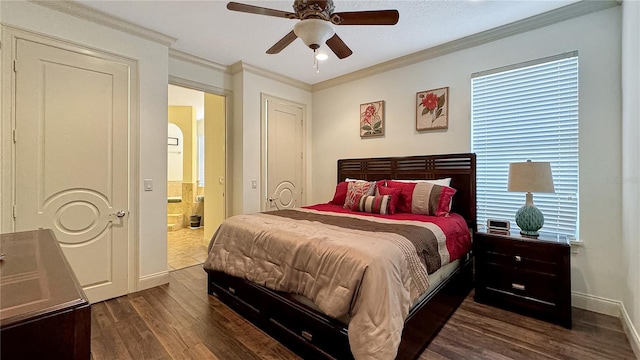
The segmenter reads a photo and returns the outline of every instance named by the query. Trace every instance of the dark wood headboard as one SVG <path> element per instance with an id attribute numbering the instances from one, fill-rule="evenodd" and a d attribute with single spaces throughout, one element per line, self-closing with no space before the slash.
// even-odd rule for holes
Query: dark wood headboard
<path id="1" fill-rule="evenodd" d="M 472 153 L 464 153 L 460 154 L 451 154 L 397 157 L 350 159 L 338 159 L 338 183 L 348 178 L 361 179 L 371 181 L 387 179 L 401 179 L 405 180 L 416 179 L 437 179 L 451 177 L 451 187 L 457 190 L 452 202 L 452 211 L 463 216 L 474 233 L 477 229 L 476 216 L 476 156 Z"/>

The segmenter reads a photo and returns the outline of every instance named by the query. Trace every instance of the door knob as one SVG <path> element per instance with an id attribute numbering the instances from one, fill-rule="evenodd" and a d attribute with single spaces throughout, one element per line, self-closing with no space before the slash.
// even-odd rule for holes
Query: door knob
<path id="1" fill-rule="evenodd" d="M 116 217 L 121 218 L 125 216 L 126 214 L 127 213 L 123 210 L 119 210 L 121 211 L 117 211 L 115 214 L 111 214 L 109 215 L 113 216 L 115 215 Z"/>

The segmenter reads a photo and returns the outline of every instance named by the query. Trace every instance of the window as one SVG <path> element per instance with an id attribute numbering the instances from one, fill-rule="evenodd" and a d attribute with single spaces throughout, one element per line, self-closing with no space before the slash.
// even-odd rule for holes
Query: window
<path id="1" fill-rule="evenodd" d="M 513 228 L 517 228 L 514 218 L 516 212 L 524 203 L 526 194 L 507 192 L 508 173 L 509 163 L 529 160 L 550 162 L 555 186 L 555 194 L 534 193 L 534 202 L 544 215 L 544 225 L 539 233 L 566 235 L 572 237 L 578 237 L 578 59 L 577 52 L 553 57 L 493 70 L 472 75 L 471 106 L 472 128 L 472 150 L 477 156 L 477 185 L 478 225 L 486 224 L 486 218 L 509 219 Z"/>

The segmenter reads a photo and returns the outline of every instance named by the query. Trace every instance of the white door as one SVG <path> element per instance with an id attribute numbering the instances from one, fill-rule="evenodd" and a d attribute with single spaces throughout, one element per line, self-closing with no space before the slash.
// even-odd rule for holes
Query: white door
<path id="1" fill-rule="evenodd" d="M 276 99 L 266 98 L 267 112 L 267 165 L 266 169 L 267 179 L 267 197 L 266 210 L 284 209 L 298 207 L 302 204 L 303 178 L 303 110 L 301 106 Z"/>
<path id="2" fill-rule="evenodd" d="M 25 40 L 18 40 L 16 70 L 16 208 L 15 231 L 52 228 L 67 258 L 91 303 L 126 294 L 128 286 L 128 197 L 129 185 L 128 114 L 129 84 L 128 66 L 107 60 Z"/>

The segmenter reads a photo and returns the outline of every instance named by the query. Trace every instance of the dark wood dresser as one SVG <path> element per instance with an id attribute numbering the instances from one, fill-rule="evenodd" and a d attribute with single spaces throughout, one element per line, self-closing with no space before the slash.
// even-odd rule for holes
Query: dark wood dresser
<path id="1" fill-rule="evenodd" d="M 566 239 L 543 237 L 537 239 L 523 237 L 514 232 L 507 235 L 478 231 L 474 237 L 475 271 L 476 281 L 475 298 L 477 302 L 489 304 L 558 324 L 568 328 L 572 327 L 571 312 L 570 247 Z"/>
<path id="2" fill-rule="evenodd" d="M 0 235 L 0 251 L 4 256 L 0 264 L 0 359 L 90 359 L 91 320 L 90 305 L 76 278 L 66 260 L 51 230 L 38 230 Z"/>

